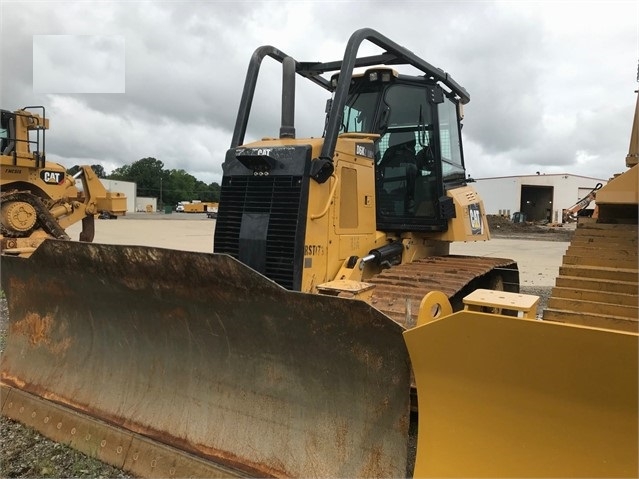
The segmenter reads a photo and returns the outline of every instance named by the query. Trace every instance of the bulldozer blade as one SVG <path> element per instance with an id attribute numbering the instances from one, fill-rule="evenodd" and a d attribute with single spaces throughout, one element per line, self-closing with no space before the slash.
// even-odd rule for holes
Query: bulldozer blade
<path id="1" fill-rule="evenodd" d="M 404 332 L 415 375 L 419 406 L 418 438 L 415 477 L 527 477 L 613 477 L 636 478 L 638 473 L 638 334 L 501 316 L 478 312 L 461 311 Z"/>
<path id="2" fill-rule="evenodd" d="M 410 366 L 401 326 L 362 301 L 289 292 L 227 255 L 186 252 L 146 247 L 122 246 L 47 240 L 28 258 L 2 256 L 2 282 L 9 308 L 9 330 L 0 369 L 3 388 L 41 398 L 101 423 L 175 449 L 248 476 L 271 477 L 405 477 L 409 419 Z"/>

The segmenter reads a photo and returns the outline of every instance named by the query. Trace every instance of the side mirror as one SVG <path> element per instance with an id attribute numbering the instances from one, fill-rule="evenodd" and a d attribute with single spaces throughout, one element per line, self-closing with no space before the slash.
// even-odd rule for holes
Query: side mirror
<path id="1" fill-rule="evenodd" d="M 324 158 L 320 157 L 313 160 L 311 164 L 311 168 L 310 175 L 317 183 L 321 184 L 325 182 L 330 178 L 334 171 L 334 165 L 332 160 L 328 158 Z"/>

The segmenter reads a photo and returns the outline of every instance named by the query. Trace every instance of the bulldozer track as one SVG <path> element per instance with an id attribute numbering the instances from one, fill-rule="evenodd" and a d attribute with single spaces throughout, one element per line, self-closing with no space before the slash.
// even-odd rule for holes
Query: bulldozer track
<path id="1" fill-rule="evenodd" d="M 69 240 L 70 238 L 56 220 L 39 197 L 28 191 L 15 191 L 3 192 L 0 199 L 2 205 L 14 201 L 20 201 L 25 202 L 32 206 L 36 212 L 37 221 L 33 228 L 27 231 L 16 231 L 9 228 L 6 228 L 4 224 L 0 223 L 0 232 L 3 237 L 9 237 L 14 238 L 29 237 L 39 226 L 48 234 L 57 239 Z"/>
<path id="2" fill-rule="evenodd" d="M 429 257 L 388 269 L 366 281 L 375 285 L 371 302 L 373 306 L 407 329 L 415 326 L 422 298 L 430 291 L 440 291 L 447 295 L 454 309 L 458 310 L 463 308 L 463 297 L 478 288 L 501 289 L 506 291 L 519 292 L 519 277 L 516 262 L 510 259 L 449 255 Z"/>

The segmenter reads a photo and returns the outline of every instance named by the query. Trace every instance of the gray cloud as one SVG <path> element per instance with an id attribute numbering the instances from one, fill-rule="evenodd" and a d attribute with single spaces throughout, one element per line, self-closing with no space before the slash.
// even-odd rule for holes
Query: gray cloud
<path id="1" fill-rule="evenodd" d="M 467 166 L 474 177 L 529 173 L 537 170 L 583 174 L 606 178 L 623 169 L 632 117 L 638 51 L 637 6 L 629 2 L 550 3 L 484 2 L 346 2 L 186 2 L 4 2 L 2 20 L 0 107 L 11 110 L 29 104 L 44 104 L 51 119 L 51 130 L 47 138 L 49 156 L 65 164 L 102 162 L 114 167 L 153 155 L 170 168 L 183 168 L 205 181 L 219 181 L 224 153 L 229 146 L 249 57 L 259 45 L 272 44 L 300 60 L 340 60 L 348 37 L 356 28 L 373 27 L 449 73 L 471 93 L 463 129 Z M 76 35 L 109 38 L 120 36 L 125 42 L 126 93 L 120 94 L 43 94 L 33 91 L 32 53 L 33 35 Z M 263 65 L 246 140 L 278 135 L 281 79 L 280 65 L 266 59 Z M 298 136 L 321 136 L 326 92 L 300 81 L 297 88 L 296 121 Z M 113 58 L 111 43 L 89 45 L 103 54 L 95 60 Z M 61 49 L 48 53 L 54 65 L 68 61 Z M 53 81 L 55 68 L 36 73 Z"/>

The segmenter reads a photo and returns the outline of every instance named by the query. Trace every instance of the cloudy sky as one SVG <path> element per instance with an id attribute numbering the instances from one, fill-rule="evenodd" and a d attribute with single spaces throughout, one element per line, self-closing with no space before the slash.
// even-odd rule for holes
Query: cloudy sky
<path id="1" fill-rule="evenodd" d="M 359 28 L 370 26 L 448 73 L 469 91 L 472 101 L 465 107 L 464 142 L 467 171 L 475 178 L 536 173 L 569 173 L 604 179 L 624 170 L 635 100 L 639 54 L 639 1 L 526 2 L 522 1 L 298 1 L 179 1 L 117 2 L 0 0 L 0 108 L 14 110 L 27 105 L 44 105 L 51 123 L 47 139 L 47 157 L 68 166 L 101 163 L 107 172 L 150 155 L 162 161 L 167 169 L 184 169 L 204 182 L 221 181 L 221 164 L 230 142 L 249 57 L 258 46 L 270 44 L 301 61 L 328 61 L 341 59 L 348 37 Z M 267 58 L 263 65 L 246 140 L 279 135 L 281 66 Z M 326 92 L 299 79 L 297 87 L 296 124 L 298 137 L 322 135 Z M 370 54 L 379 52 L 366 43 L 362 53 Z"/>

